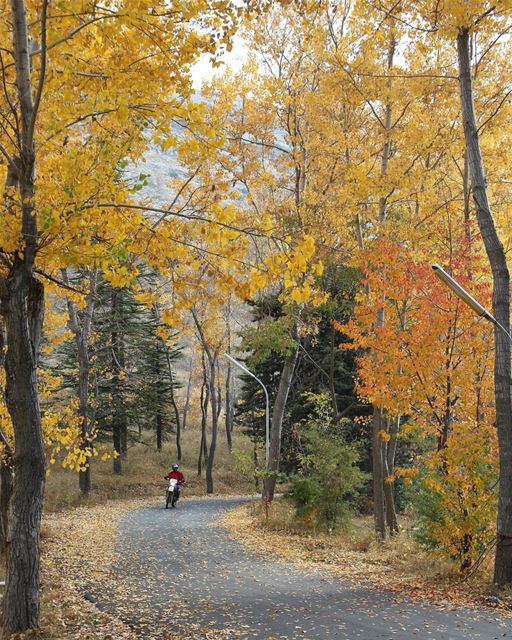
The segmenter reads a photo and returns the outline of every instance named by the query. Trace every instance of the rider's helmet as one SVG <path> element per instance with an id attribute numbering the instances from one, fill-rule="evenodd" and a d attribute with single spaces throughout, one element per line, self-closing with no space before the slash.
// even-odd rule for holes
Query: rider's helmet
<path id="1" fill-rule="evenodd" d="M 177 471 L 179 467 L 178 464 L 177 465 L 176 463 L 172 465 L 172 467 L 173 471 Z"/>

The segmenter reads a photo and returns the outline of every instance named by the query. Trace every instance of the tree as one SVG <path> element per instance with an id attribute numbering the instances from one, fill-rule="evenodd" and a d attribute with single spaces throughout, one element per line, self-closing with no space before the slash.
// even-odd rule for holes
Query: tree
<path id="1" fill-rule="evenodd" d="M 491 213 L 487 191 L 483 159 L 480 147 L 479 132 L 475 115 L 469 43 L 470 31 L 473 25 L 467 24 L 459 28 L 457 39 L 461 107 L 467 152 L 469 172 L 478 223 L 493 276 L 493 313 L 500 326 L 495 326 L 495 354 L 494 371 L 496 418 L 500 448 L 500 486 L 498 508 L 498 525 L 494 579 L 497 584 L 512 584 L 512 548 L 510 542 L 512 538 L 512 428 L 511 365 L 511 343 L 510 338 L 501 327 L 510 328 L 510 276 L 504 249 L 497 232 L 493 217 Z M 474 24 L 478 23 L 486 14 L 494 12 L 494 7 L 490 7 L 487 11 L 477 18 Z"/>
<path id="2" fill-rule="evenodd" d="M 392 459 L 385 481 L 392 488 L 397 477 L 403 476 L 408 480 L 420 469 L 416 486 L 422 495 L 419 501 L 423 542 L 441 548 L 449 557 L 459 556 L 462 568 L 467 568 L 493 536 L 493 493 L 496 441 L 493 423 L 490 337 L 468 309 L 436 279 L 430 267 L 414 257 L 413 252 L 394 242 L 379 240 L 367 251 L 364 281 L 371 293 L 357 304 L 352 322 L 339 326 L 360 350 L 358 358 L 358 393 L 371 402 L 378 402 L 390 418 L 402 417 L 401 433 L 386 432 L 380 433 L 386 456 L 395 439 L 407 437 L 419 443 L 411 468 L 399 468 Z M 483 301 L 489 298 L 489 286 L 481 282 L 482 260 L 473 253 L 462 225 L 450 257 L 451 267 L 457 278 Z M 373 312 L 376 302 L 385 298 L 386 325 L 375 330 Z M 473 275 L 475 281 L 468 279 L 467 271 Z"/>
<path id="3" fill-rule="evenodd" d="M 81 431 L 82 441 L 81 445 L 86 455 L 90 457 L 92 444 L 91 437 L 93 426 L 89 403 L 90 363 L 90 342 L 96 299 L 99 274 L 98 269 L 90 269 L 88 276 L 88 292 L 86 298 L 85 308 L 80 310 L 76 302 L 69 298 L 67 302 L 69 321 L 69 327 L 73 333 L 76 344 L 76 349 L 78 364 L 78 386 L 79 412 L 82 422 Z M 81 493 L 85 496 L 89 496 L 91 489 L 91 472 L 90 465 L 86 463 L 84 470 L 79 471 L 79 485 Z M 64 283 L 69 285 L 69 276 L 67 270 L 63 270 L 62 274 Z"/>
<path id="4" fill-rule="evenodd" d="M 39 528 L 44 488 L 45 463 L 37 382 L 38 355 L 44 312 L 44 287 L 36 273 L 52 279 L 51 271 L 82 263 L 85 257 L 96 265 L 101 260 L 115 264 L 119 236 L 136 225 L 119 214 L 110 216 L 108 222 L 101 215 L 100 200 L 111 201 L 113 192 L 124 198 L 126 191 L 115 178 L 117 162 L 125 157 L 136 158 L 149 143 L 143 130 L 155 125 L 157 140 L 164 136 L 170 115 L 178 106 L 172 96 L 189 90 L 188 67 L 202 51 L 214 52 L 220 41 L 215 36 L 220 21 L 225 26 L 220 35 L 225 44 L 233 30 L 235 9 L 230 3 L 201 1 L 183 11 L 168 13 L 165 2 L 121 2 L 99 8 L 95 2 L 53 6 L 46 0 L 40 2 L 11 0 L 9 28 L 3 32 L 1 44 L 3 93 L 1 105 L 3 137 L 0 151 L 6 163 L 3 211 L 5 219 L 0 280 L 1 311 L 6 327 L 6 400 L 16 437 L 14 456 L 15 477 L 9 521 L 6 590 L 4 600 L 4 624 L 8 633 L 37 627 L 39 616 Z M 189 25 L 201 17 L 201 35 Z M 74 180 L 85 169 L 94 179 Z M 5 54 L 13 59 L 6 63 Z"/>

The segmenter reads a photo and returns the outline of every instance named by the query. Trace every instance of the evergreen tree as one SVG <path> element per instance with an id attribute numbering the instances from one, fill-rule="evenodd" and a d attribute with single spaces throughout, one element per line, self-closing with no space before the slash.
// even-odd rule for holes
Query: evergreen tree
<path id="1" fill-rule="evenodd" d="M 366 443 L 361 450 L 360 464 L 365 471 L 370 468 L 367 427 L 352 418 L 369 415 L 371 408 L 360 404 L 355 393 L 355 379 L 356 372 L 354 352 L 342 350 L 338 347 L 346 338 L 332 326 L 332 319 L 348 319 L 351 315 L 359 278 L 356 271 L 348 267 L 330 264 L 326 269 L 320 281 L 321 286 L 330 293 L 328 301 L 315 310 L 315 331 L 307 333 L 300 340 L 299 358 L 288 400 L 285 419 L 283 423 L 282 471 L 295 471 L 300 450 L 300 439 L 295 425 L 311 416 L 315 409 L 310 393 L 327 393 L 331 403 L 334 419 L 349 418 L 343 421 L 344 435 L 348 442 L 356 440 Z M 279 350 L 285 339 L 282 334 L 287 328 L 279 328 L 279 321 L 283 316 L 281 304 L 275 296 L 267 296 L 253 305 L 253 318 L 256 328 L 252 328 L 244 334 L 242 348 L 249 354 L 246 359 L 248 365 L 267 387 L 272 405 L 276 395 L 284 359 Z M 265 399 L 261 388 L 250 376 L 242 376 L 241 396 L 237 404 L 237 418 L 245 432 L 254 440 L 261 443 L 265 436 Z"/>

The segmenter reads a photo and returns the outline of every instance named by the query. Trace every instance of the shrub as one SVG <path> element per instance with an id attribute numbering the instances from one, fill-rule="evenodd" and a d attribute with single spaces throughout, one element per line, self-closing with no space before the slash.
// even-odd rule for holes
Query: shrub
<path id="1" fill-rule="evenodd" d="M 439 555 L 457 560 L 461 569 L 467 569 L 495 539 L 495 518 L 497 498 L 497 473 L 496 466 L 485 459 L 485 448 L 481 441 L 476 441 L 473 448 L 478 450 L 479 455 L 469 455 L 470 451 L 450 446 L 430 458 L 412 486 L 411 501 L 417 513 L 416 539 L 428 550 L 436 550 Z"/>
<path id="2" fill-rule="evenodd" d="M 331 409 L 328 394 L 308 394 L 309 398 L 314 400 L 314 410 L 310 417 L 298 426 L 303 449 L 300 459 L 299 473 L 291 478 L 291 496 L 295 506 L 297 517 L 314 526 L 330 530 L 347 525 L 350 517 L 352 499 L 365 480 L 365 474 L 357 467 L 358 453 L 356 446 L 345 441 L 343 434 L 344 421 L 334 421 Z"/>

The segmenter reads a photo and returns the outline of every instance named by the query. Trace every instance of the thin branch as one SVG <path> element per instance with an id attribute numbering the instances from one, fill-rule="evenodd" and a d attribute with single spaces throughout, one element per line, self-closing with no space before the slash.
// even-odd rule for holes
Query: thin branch
<path id="1" fill-rule="evenodd" d="M 76 288 L 52 276 L 41 270 L 36 268 L 34 272 L 50 281 L 51 282 L 58 285 L 60 287 L 85 296 L 87 292 Z"/>
<path id="2" fill-rule="evenodd" d="M 264 233 L 253 229 L 239 227 L 226 223 L 221 222 L 217 220 L 213 220 L 203 216 L 198 216 L 193 214 L 189 214 L 148 206 L 124 203 L 105 202 L 103 203 L 98 203 L 84 207 L 84 209 L 91 208 L 116 208 L 133 209 L 150 212 L 164 214 L 163 218 L 160 218 L 159 222 L 167 216 L 171 216 L 193 221 L 203 222 L 216 225 L 233 231 L 264 238 L 271 237 Z M 154 230 L 155 225 L 153 225 L 150 230 Z M 274 239 L 280 240 L 278 237 Z"/>
<path id="3" fill-rule="evenodd" d="M 47 45 L 45 49 L 46 52 L 63 43 L 71 39 L 78 33 L 84 29 L 92 24 L 102 20 L 121 17 L 121 14 L 113 14 L 98 16 L 94 17 L 86 21 L 71 31 L 67 34 Z M 38 55 L 44 52 L 42 47 L 33 51 L 30 55 L 33 56 Z"/>
<path id="4" fill-rule="evenodd" d="M 46 76 L 47 60 L 47 16 L 49 0 L 43 0 L 41 19 L 41 63 L 38 83 L 28 130 L 28 139 L 32 141 L 33 140 L 35 125 L 40 104 Z"/>
<path id="5" fill-rule="evenodd" d="M 512 92 L 512 88 L 511 90 L 507 91 L 503 98 L 501 100 L 496 108 L 488 118 L 481 124 L 480 125 L 477 130 L 477 133 L 480 133 L 483 128 L 495 117 L 508 98 Z"/>
<path id="6" fill-rule="evenodd" d="M 14 160 L 13 160 L 5 147 L 0 143 L 0 153 L 2 153 L 10 165 L 14 164 Z"/>

